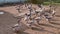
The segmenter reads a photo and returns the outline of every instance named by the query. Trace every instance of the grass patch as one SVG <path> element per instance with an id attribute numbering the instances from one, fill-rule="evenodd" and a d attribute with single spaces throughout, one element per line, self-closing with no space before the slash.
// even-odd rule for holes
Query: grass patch
<path id="1" fill-rule="evenodd" d="M 50 5 L 51 3 L 49 2 L 45 2 L 42 4 L 46 5 Z M 53 5 L 60 5 L 60 3 L 56 3 L 52 2 L 52 6 Z"/>

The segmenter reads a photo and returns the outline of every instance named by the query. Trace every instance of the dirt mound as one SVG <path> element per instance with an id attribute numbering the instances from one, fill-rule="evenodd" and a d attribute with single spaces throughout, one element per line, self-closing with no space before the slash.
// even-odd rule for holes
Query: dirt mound
<path id="1" fill-rule="evenodd" d="M 0 12 L 4 12 L 4 14 L 0 14 L 0 34 L 12 34 L 12 30 L 10 28 L 12 25 L 17 23 L 17 19 L 13 18 L 13 15 L 7 12 L 0 10 Z"/>

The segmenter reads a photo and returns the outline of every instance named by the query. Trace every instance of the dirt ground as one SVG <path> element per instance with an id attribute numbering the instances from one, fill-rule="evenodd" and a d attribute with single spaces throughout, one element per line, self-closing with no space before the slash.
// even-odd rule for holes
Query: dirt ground
<path id="1" fill-rule="evenodd" d="M 39 28 L 28 29 L 22 33 L 18 33 L 21 34 L 60 34 L 60 6 L 58 6 L 58 8 L 56 10 L 56 15 L 53 19 L 51 23 L 49 23 L 45 21 L 43 22 L 45 23 L 41 22 L 41 24 L 39 26 L 41 27 Z M 8 7 L 0 7 L 0 11 L 2 11 L 7 12 L 3 15 L 0 15 L 0 34 L 14 34 L 12 31 L 12 29 L 10 27 L 15 24 L 17 23 L 17 19 L 12 16 L 14 15 L 18 15 L 18 13 L 15 7 L 17 6 L 10 6 Z M 24 10 L 24 12 L 25 12 L 25 11 Z"/>

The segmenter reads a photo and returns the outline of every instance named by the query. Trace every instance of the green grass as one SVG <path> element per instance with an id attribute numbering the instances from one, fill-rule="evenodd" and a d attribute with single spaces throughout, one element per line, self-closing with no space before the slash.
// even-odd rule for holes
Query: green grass
<path id="1" fill-rule="evenodd" d="M 51 2 L 45 2 L 42 4 L 47 5 L 51 4 L 49 3 Z"/>
<path id="2" fill-rule="evenodd" d="M 47 5 L 49 5 L 50 3 L 51 2 L 45 2 L 42 4 Z M 55 5 L 60 5 L 60 3 L 55 3 L 53 2 L 52 4 Z"/>

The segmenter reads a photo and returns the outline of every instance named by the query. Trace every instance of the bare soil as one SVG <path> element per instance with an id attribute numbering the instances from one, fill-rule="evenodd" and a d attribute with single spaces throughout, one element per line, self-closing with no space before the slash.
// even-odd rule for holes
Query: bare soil
<path id="1" fill-rule="evenodd" d="M 53 21 L 49 23 L 45 21 L 45 20 L 40 23 L 39 28 L 36 28 L 28 29 L 25 31 L 21 33 L 17 33 L 20 34 L 60 34 L 60 6 L 58 6 L 58 8 L 56 10 L 56 15 L 53 19 Z M 8 7 L 0 7 L 0 11 L 2 11 L 7 12 L 3 15 L 0 15 L 0 34 L 14 34 L 11 28 L 10 27 L 15 24 L 17 23 L 17 19 L 12 16 L 14 15 L 18 15 L 18 13 L 15 7 L 17 6 L 10 6 Z M 24 10 L 24 12 L 25 12 L 25 11 Z"/>

